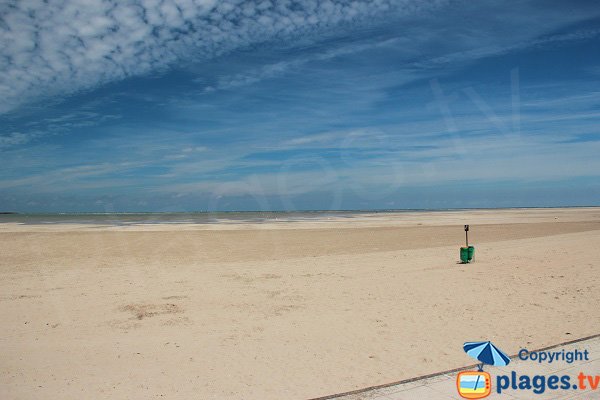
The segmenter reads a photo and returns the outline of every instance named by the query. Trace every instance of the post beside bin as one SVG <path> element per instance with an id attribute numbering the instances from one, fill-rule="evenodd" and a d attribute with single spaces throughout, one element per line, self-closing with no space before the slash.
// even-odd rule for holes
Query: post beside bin
<path id="1" fill-rule="evenodd" d="M 474 260 L 474 250 L 475 252 L 474 246 L 469 246 L 468 235 L 470 228 L 468 224 L 466 224 L 465 226 L 464 224 L 465 238 L 465 242 L 466 242 L 465 246 L 460 248 L 460 257 L 461 263 L 468 263 Z"/>

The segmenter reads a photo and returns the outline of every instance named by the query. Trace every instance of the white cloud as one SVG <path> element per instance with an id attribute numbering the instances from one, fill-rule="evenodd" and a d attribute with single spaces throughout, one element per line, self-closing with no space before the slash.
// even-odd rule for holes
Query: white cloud
<path id="1" fill-rule="evenodd" d="M 427 68 L 478 59 L 492 56 L 496 56 L 528 48 L 555 45 L 567 42 L 585 40 L 596 38 L 600 35 L 600 29 L 582 29 L 570 33 L 558 35 L 554 35 L 533 39 L 528 38 L 524 40 L 501 45 L 494 44 L 473 48 L 469 50 L 452 53 L 415 63 L 415 66 L 422 68 Z"/>
<path id="2" fill-rule="evenodd" d="M 213 92 L 217 90 L 228 89 L 254 84 L 263 80 L 283 75 L 287 72 L 302 67 L 308 63 L 316 61 L 327 61 L 341 56 L 359 53 L 365 51 L 374 49 L 387 47 L 392 48 L 392 45 L 398 44 L 399 38 L 392 38 L 366 43 L 344 45 L 307 55 L 303 55 L 269 64 L 267 64 L 255 69 L 232 75 L 228 75 L 220 76 L 215 85 L 206 87 L 204 92 Z M 203 79 L 197 79 L 200 83 Z"/>
<path id="3" fill-rule="evenodd" d="M 338 141 L 342 140 L 350 136 L 354 136 L 361 135 L 362 132 L 358 131 L 340 131 L 338 132 L 328 132 L 310 135 L 302 136 L 287 140 L 282 143 L 282 147 L 311 147 L 315 145 L 331 145 Z"/>
<path id="4" fill-rule="evenodd" d="M 12 132 L 7 135 L 0 136 L 0 149 L 11 146 L 26 143 L 31 140 L 31 136 L 20 132 Z"/>
<path id="5" fill-rule="evenodd" d="M 21 132 L 15 131 L 5 133 L 0 131 L 0 150 L 6 149 L 14 146 L 26 144 L 44 136 L 58 135 L 70 129 L 91 127 L 100 123 L 120 118 L 118 115 L 108 114 L 102 115 L 98 113 L 86 111 L 78 111 L 74 112 L 70 112 L 61 116 L 52 118 L 45 118 L 38 121 L 29 121 L 26 125 L 26 130 Z"/>
<path id="6" fill-rule="evenodd" d="M 364 57 L 370 57 L 367 52 L 379 49 L 394 55 L 398 59 L 404 59 L 403 65 L 396 67 L 394 76 L 397 80 L 401 74 L 404 81 L 422 79 L 429 74 L 439 74 L 440 69 L 450 73 L 455 67 L 481 59 L 524 50 L 529 48 L 559 46 L 571 42 L 596 39 L 600 34 L 600 30 L 585 28 L 566 33 L 553 33 L 579 21 L 600 16 L 599 11 L 582 8 L 566 13 L 559 7 L 541 9 L 533 2 L 522 2 L 519 6 L 507 8 L 494 2 L 479 1 L 477 5 L 448 6 L 439 13 L 422 13 L 421 18 L 413 17 L 404 19 L 397 30 L 388 33 L 392 36 L 375 37 L 371 40 L 346 44 L 337 44 L 333 47 L 313 47 L 310 52 L 300 52 L 296 55 L 287 55 L 285 60 L 279 60 L 229 75 L 220 75 L 214 84 L 205 88 L 207 93 L 223 89 L 230 89 L 254 84 L 263 80 L 282 76 L 291 71 L 298 70 L 315 61 L 328 61 L 339 57 L 355 55 L 364 51 Z M 462 23 L 456 21 L 466 19 L 475 9 L 476 17 Z M 533 22 L 523 20 L 523 15 L 529 15 Z M 466 13 L 457 17 L 456 11 Z M 446 28 L 448 24 L 455 25 L 450 29 Z"/>
<path id="7" fill-rule="evenodd" d="M 291 196 L 319 191 L 342 192 L 351 189 L 364 196 L 390 193 L 400 188 L 418 185 L 433 185 L 464 181 L 466 176 L 471 181 L 496 181 L 501 180 L 536 181 L 549 181 L 574 177 L 595 177 L 600 166 L 600 162 L 596 156 L 600 142 L 586 143 L 574 143 L 561 145 L 560 155 L 556 151 L 556 144 L 538 139 L 496 137 L 472 139 L 458 143 L 469 148 L 469 157 L 461 157 L 453 140 L 440 141 L 438 149 L 418 151 L 419 155 L 433 157 L 434 160 L 404 159 L 399 148 L 374 163 L 370 161 L 334 165 L 322 158 L 311 171 L 299 171 L 294 169 L 293 160 L 287 162 L 270 172 L 229 179 L 201 179 L 188 183 L 163 185 L 156 189 L 161 193 L 202 194 L 208 193 L 212 196 Z"/>
<path id="8" fill-rule="evenodd" d="M 104 83 L 159 70 L 184 60 L 208 58 L 241 46 L 291 35 L 307 34 L 348 21 L 370 17 L 395 9 L 408 13 L 435 6 L 435 2 L 424 4 L 420 1 L 364 0 L 345 1 L 337 0 L 279 1 L 201 0 L 148 0 L 126 1 L 60 0 L 49 2 L 30 0 L 10 0 L 0 5 L 0 93 L 0 113 L 9 111 L 29 101 L 49 96 L 72 93 Z"/>

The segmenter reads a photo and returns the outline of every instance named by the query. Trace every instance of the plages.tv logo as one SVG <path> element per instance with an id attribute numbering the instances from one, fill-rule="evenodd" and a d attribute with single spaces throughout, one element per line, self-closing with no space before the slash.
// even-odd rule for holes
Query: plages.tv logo
<path id="1" fill-rule="evenodd" d="M 463 348 L 466 353 L 480 362 L 477 371 L 463 371 L 458 374 L 456 382 L 457 390 L 460 396 L 467 399 L 481 399 L 490 395 L 492 388 L 491 378 L 490 374 L 482 370 L 484 365 L 501 366 L 507 366 L 510 362 L 510 358 L 488 340 L 483 342 L 468 342 L 464 343 Z"/>
<path id="2" fill-rule="evenodd" d="M 469 399 L 478 399 L 486 397 L 491 393 L 491 379 L 490 374 L 484 371 L 463 371 L 465 372 L 460 372 L 457 378 L 457 389 L 459 394 L 463 397 Z"/>

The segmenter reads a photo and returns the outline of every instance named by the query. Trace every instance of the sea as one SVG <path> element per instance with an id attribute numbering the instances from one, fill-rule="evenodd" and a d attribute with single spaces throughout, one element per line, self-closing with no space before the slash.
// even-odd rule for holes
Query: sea
<path id="1" fill-rule="evenodd" d="M 164 224 L 205 224 L 228 223 L 263 223 L 304 221 L 330 219 L 350 219 L 369 214 L 401 213 L 418 212 L 439 212 L 477 210 L 488 210 L 492 208 L 441 208 L 439 209 L 389 209 L 367 210 L 341 210 L 335 211 L 327 210 L 305 211 L 225 211 L 212 212 L 208 211 L 187 212 L 109 213 L 0 213 L 0 223 L 38 224 L 70 224 L 119 225 Z M 521 207 L 496 208 L 497 209 L 524 209 Z M 527 207 L 540 209 L 555 208 L 553 207 Z M 578 205 L 574 207 L 558 207 L 561 208 L 580 208 Z"/>
<path id="2" fill-rule="evenodd" d="M 368 214 L 383 213 L 415 212 L 420 211 L 449 211 L 447 210 L 423 210 L 411 209 L 409 210 L 352 210 L 330 211 L 239 211 L 217 212 L 193 212 L 129 213 L 20 213 L 0 214 L 0 223 L 13 223 L 37 225 L 42 224 L 70 224 L 119 225 L 123 226 L 130 225 L 153 224 L 204 224 L 227 223 L 263 223 L 304 221 L 330 219 L 349 219 Z"/>

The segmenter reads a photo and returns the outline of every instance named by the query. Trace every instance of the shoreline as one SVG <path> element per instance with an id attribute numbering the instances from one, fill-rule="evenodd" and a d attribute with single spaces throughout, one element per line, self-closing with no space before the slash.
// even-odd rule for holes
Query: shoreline
<path id="1" fill-rule="evenodd" d="M 91 221 L 64 220 L 65 216 L 59 215 L 51 215 L 57 220 L 53 222 L 46 222 L 39 220 L 26 221 L 27 217 L 20 216 L 21 220 L 0 219 L 0 232 L 61 231 L 65 230 L 88 231 L 106 230 L 111 231 L 167 231 L 190 230 L 239 230 L 306 229 L 376 227 L 441 226 L 468 224 L 478 225 L 531 223 L 546 222 L 580 222 L 600 220 L 600 207 L 584 207 L 580 208 L 546 208 L 524 209 L 482 209 L 463 211 L 456 210 L 446 211 L 418 211 L 374 213 L 360 212 L 356 214 L 333 215 L 328 214 L 302 219 L 285 218 L 264 220 L 228 219 L 194 222 L 185 221 L 123 220 L 118 219 Z M 80 215 L 83 219 L 89 215 Z"/>

